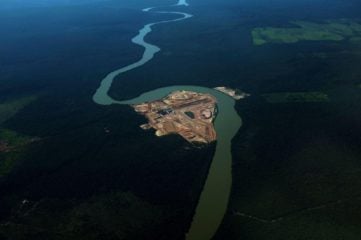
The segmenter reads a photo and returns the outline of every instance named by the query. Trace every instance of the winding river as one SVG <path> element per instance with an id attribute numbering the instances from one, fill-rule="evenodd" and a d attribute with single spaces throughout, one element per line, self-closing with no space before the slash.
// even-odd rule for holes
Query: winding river
<path id="1" fill-rule="evenodd" d="M 176 90 L 185 90 L 211 94 L 217 98 L 218 113 L 215 122 L 215 127 L 217 134 L 217 144 L 216 149 L 203 190 L 200 197 L 191 226 L 186 236 L 186 240 L 208 240 L 212 238 L 217 230 L 222 221 L 227 208 L 232 182 L 232 169 L 231 140 L 241 126 L 242 122 L 234 108 L 235 103 L 234 99 L 214 89 L 198 86 L 173 86 L 156 89 L 143 94 L 133 99 L 121 101 L 115 100 L 108 95 L 109 90 L 115 78 L 119 75 L 141 66 L 149 61 L 161 50 L 158 46 L 145 42 L 144 37 L 151 32 L 154 25 L 184 20 L 193 16 L 186 13 L 179 12 L 157 11 L 157 13 L 163 13 L 179 15 L 182 16 L 175 19 L 146 24 L 132 40 L 132 42 L 144 47 L 144 52 L 139 61 L 133 63 L 109 73 L 101 82 L 93 97 L 94 102 L 101 105 L 120 104 L 124 105 L 133 104 L 156 100 L 161 98 Z M 187 0 L 179 0 L 179 3 L 171 6 L 188 6 Z M 145 12 L 153 10 L 155 8 L 145 8 Z"/>

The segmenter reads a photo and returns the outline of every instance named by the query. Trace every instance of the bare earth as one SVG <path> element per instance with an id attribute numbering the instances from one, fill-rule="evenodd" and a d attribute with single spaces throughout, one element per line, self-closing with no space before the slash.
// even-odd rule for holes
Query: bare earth
<path id="1" fill-rule="evenodd" d="M 236 100 L 239 100 L 250 96 L 251 95 L 240 90 L 236 90 L 226 87 L 215 87 L 214 89 L 223 93 L 231 97 Z"/>
<path id="2" fill-rule="evenodd" d="M 189 142 L 209 143 L 216 140 L 216 132 L 213 125 L 213 121 L 215 117 L 216 107 L 217 102 L 215 97 L 209 94 L 204 94 L 188 91 L 175 91 L 162 99 L 131 106 L 135 109 L 135 111 L 145 116 L 148 120 L 148 124 L 141 125 L 141 128 L 146 129 L 155 128 L 157 136 L 162 136 L 170 134 L 179 134 Z"/>

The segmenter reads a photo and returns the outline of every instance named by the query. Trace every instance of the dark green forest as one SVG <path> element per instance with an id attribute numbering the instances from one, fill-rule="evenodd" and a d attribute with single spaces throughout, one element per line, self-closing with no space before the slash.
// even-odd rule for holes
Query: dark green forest
<path id="1" fill-rule="evenodd" d="M 144 131 L 138 127 L 145 120 L 128 106 L 122 105 L 101 106 L 92 102 L 92 96 L 106 74 L 139 59 L 144 50 L 130 41 L 144 24 L 173 18 L 172 14 L 159 14 L 139 11 L 146 6 L 169 5 L 170 1 L 140 0 L 128 2 L 114 0 L 110 1 L 80 1 L 76 4 L 69 4 L 63 1 L 43 6 L 4 1 L 0 7 L 0 240 L 114 239 L 184 239 L 190 225 L 217 143 L 197 148 L 176 135 L 157 138 L 152 131 Z M 223 222 L 214 239 L 270 240 L 313 239 L 361 239 L 361 124 L 361 41 L 301 41 L 294 43 L 269 43 L 258 46 L 253 43 L 252 29 L 265 27 L 288 28 L 294 20 L 321 23 L 328 20 L 349 19 L 361 24 L 361 4 L 357 1 L 328 0 L 266 1 L 250 1 L 190 0 L 189 8 L 178 7 L 194 15 L 190 20 L 158 25 L 146 40 L 162 48 L 153 60 L 140 68 L 119 76 L 110 90 L 110 95 L 117 100 L 128 99 L 157 88 L 174 85 L 227 86 L 250 93 L 250 97 L 237 102 L 236 109 L 244 123 L 232 142 L 233 170 L 233 182 L 229 205 Z M 315 92 L 327 97 L 327 101 L 318 101 L 308 95 Z M 277 101 L 269 101 L 268 96 L 277 96 Z M 296 96 L 297 100 L 279 96 Z M 163 10 L 175 10 L 164 6 Z"/>

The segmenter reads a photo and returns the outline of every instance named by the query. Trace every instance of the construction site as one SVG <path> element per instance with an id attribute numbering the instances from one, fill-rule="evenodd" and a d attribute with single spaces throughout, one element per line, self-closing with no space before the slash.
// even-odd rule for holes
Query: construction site
<path id="1" fill-rule="evenodd" d="M 178 134 L 191 143 L 209 143 L 215 141 L 217 137 L 216 132 L 213 125 L 213 121 L 216 116 L 216 107 L 217 101 L 215 97 L 209 94 L 205 94 L 189 91 L 175 91 L 162 99 L 131 106 L 135 109 L 135 111 L 143 115 L 148 119 L 148 123 L 140 126 L 143 130 L 154 128 L 157 136 L 162 136 L 170 134 Z"/>

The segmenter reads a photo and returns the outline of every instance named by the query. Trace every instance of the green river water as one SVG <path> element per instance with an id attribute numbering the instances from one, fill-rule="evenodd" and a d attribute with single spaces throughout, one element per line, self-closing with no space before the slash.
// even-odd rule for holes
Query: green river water
<path id="1" fill-rule="evenodd" d="M 205 184 L 203 189 L 189 230 L 186 236 L 186 240 L 208 240 L 212 238 L 217 230 L 222 221 L 227 208 L 232 182 L 232 168 L 231 141 L 243 122 L 241 120 L 234 108 L 235 100 L 229 96 L 213 89 L 199 86 L 174 86 L 157 89 L 143 94 L 133 99 L 122 101 L 114 100 L 108 93 L 116 77 L 124 73 L 140 67 L 153 59 L 156 54 L 161 50 L 158 46 L 151 44 L 145 41 L 145 37 L 152 32 L 152 28 L 159 24 L 163 24 L 181 21 L 191 18 L 191 14 L 181 12 L 159 11 L 154 11 L 154 7 L 143 9 L 144 12 L 153 11 L 160 14 L 173 14 L 180 17 L 173 19 L 146 24 L 131 41 L 136 44 L 144 48 L 143 54 L 139 60 L 135 62 L 107 74 L 100 84 L 93 97 L 94 102 L 101 105 L 121 104 L 123 105 L 132 104 L 136 104 L 163 98 L 170 93 L 177 90 L 185 90 L 211 94 L 217 98 L 218 113 L 215 122 L 215 127 L 217 134 L 217 142 L 215 154 L 213 158 Z M 172 5 L 174 7 L 190 5 L 184 0 L 178 0 L 178 4 Z"/>
<path id="2" fill-rule="evenodd" d="M 188 240 L 210 240 L 217 230 L 222 220 L 227 208 L 232 182 L 232 168 L 231 141 L 235 134 L 236 134 L 242 123 L 241 119 L 238 115 L 234 108 L 235 100 L 227 95 L 216 90 L 209 88 L 197 86 L 171 86 L 150 91 L 130 100 L 122 101 L 114 101 L 114 103 L 121 104 L 137 104 L 162 98 L 174 91 L 179 90 L 195 91 L 201 93 L 209 93 L 217 98 L 218 113 L 215 122 L 215 127 L 217 134 L 217 142 L 216 149 L 203 190 L 201 194 L 191 226 L 186 238 Z"/>

